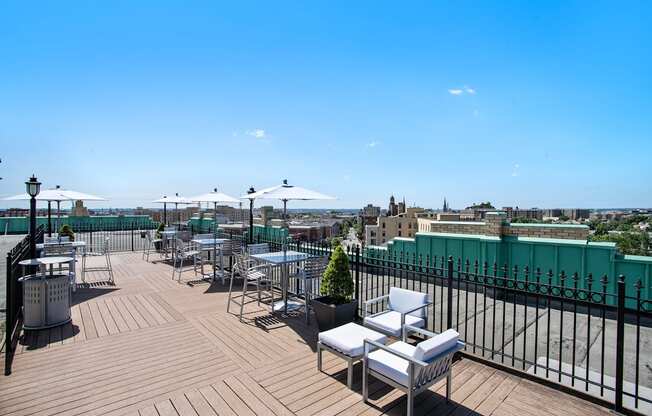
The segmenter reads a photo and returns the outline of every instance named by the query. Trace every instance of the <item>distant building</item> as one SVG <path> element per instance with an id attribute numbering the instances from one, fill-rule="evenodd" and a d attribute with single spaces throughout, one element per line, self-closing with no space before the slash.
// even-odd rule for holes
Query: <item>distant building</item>
<path id="1" fill-rule="evenodd" d="M 87 217 L 89 216 L 89 212 L 87 208 L 83 206 L 83 201 L 79 200 L 76 200 L 74 206 L 71 211 L 71 216 L 82 217 Z"/>
<path id="2" fill-rule="evenodd" d="M 552 218 L 567 217 L 571 220 L 578 220 L 588 219 L 590 216 L 590 209 L 570 208 L 565 209 L 557 208 L 549 209 L 543 210 L 543 216 L 545 217 Z"/>
<path id="3" fill-rule="evenodd" d="M 368 245 L 381 245 L 386 243 L 392 239 L 398 237 L 402 237 L 413 238 L 417 231 L 417 216 L 426 211 L 422 208 L 414 207 L 409 207 L 403 212 L 394 216 L 379 216 L 376 225 L 369 225 L 365 226 L 365 240 Z"/>
<path id="4" fill-rule="evenodd" d="M 442 212 L 444 212 L 445 213 L 450 211 L 450 208 L 448 203 L 447 202 L 446 198 L 444 198 Z"/>
<path id="5" fill-rule="evenodd" d="M 394 216 L 398 215 L 398 206 L 395 202 L 395 199 L 393 195 L 390 198 L 390 200 L 387 212 L 387 216 Z"/>
<path id="6" fill-rule="evenodd" d="M 368 206 L 363 207 L 360 213 L 360 217 L 363 225 L 373 225 L 377 224 L 377 219 L 381 214 L 381 209 L 379 206 L 375 206 L 371 204 L 366 205 Z"/>
<path id="7" fill-rule="evenodd" d="M 503 207 L 501 210 L 505 212 L 508 219 L 519 218 L 524 218 L 536 220 L 542 220 L 543 216 L 543 211 L 537 208 L 525 209 L 519 208 L 518 206 L 514 208 L 510 207 Z"/>

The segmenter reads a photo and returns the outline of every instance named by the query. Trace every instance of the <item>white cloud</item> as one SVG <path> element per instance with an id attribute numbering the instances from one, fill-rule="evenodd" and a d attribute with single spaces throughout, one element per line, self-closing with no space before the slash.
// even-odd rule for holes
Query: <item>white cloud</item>
<path id="1" fill-rule="evenodd" d="M 448 89 L 449 94 L 456 96 L 460 96 L 466 94 L 471 95 L 475 95 L 477 91 L 473 88 L 468 86 L 464 86 L 463 88 L 454 88 Z"/>
<path id="2" fill-rule="evenodd" d="M 248 135 L 256 138 L 261 139 L 266 137 L 266 133 L 265 130 L 261 129 L 256 129 L 252 130 L 249 130 L 245 132 Z"/>
<path id="3" fill-rule="evenodd" d="M 381 143 L 377 141 L 372 141 L 370 142 L 366 145 L 368 148 L 372 148 L 376 147 Z"/>
<path id="4" fill-rule="evenodd" d="M 514 166 L 511 177 L 518 177 L 520 174 L 519 170 L 520 166 L 517 162 Z"/>

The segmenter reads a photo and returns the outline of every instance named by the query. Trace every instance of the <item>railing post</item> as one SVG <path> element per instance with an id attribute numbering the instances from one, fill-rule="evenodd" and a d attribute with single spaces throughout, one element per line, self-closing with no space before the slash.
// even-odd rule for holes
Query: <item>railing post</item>
<path id="1" fill-rule="evenodd" d="M 617 312 L 617 329 L 616 352 L 616 369 L 615 392 L 615 411 L 620 413 L 623 409 L 623 369 L 624 365 L 625 319 L 625 277 L 620 274 L 617 284 L 618 301 Z"/>
<path id="2" fill-rule="evenodd" d="M 131 250 L 132 252 L 135 251 L 134 248 L 134 228 L 135 224 L 133 223 L 132 222 L 131 233 Z"/>
<path id="3" fill-rule="evenodd" d="M 360 294 L 360 247 L 356 245 L 355 254 L 355 293 L 354 295 L 355 299 L 358 299 L 358 307 L 356 307 L 356 318 L 359 318 L 359 311 L 362 300 Z"/>
<path id="4" fill-rule="evenodd" d="M 447 329 L 452 329 L 452 318 L 453 318 L 452 314 L 453 308 L 452 309 L 453 301 L 453 272 L 454 268 L 453 257 L 449 255 L 447 263 Z"/>
<path id="5" fill-rule="evenodd" d="M 14 292 L 14 287 L 12 283 L 12 264 L 13 260 L 11 251 L 7 253 L 6 260 L 6 301 L 5 308 L 6 306 L 5 317 L 5 369 L 4 373 L 6 377 L 11 374 L 12 344 L 12 332 L 14 325 L 14 304 L 13 300 L 15 295 Z"/>

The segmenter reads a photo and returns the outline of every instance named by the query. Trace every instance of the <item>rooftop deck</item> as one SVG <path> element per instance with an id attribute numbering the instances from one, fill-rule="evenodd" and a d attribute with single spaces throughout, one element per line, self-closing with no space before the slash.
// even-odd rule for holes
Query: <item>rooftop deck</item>
<path id="1" fill-rule="evenodd" d="M 163 263 L 146 263 L 138 253 L 113 255 L 116 286 L 105 285 L 106 276 L 100 272 L 89 274 L 87 287 L 79 288 L 74 297 L 73 322 L 63 327 L 23 334 L 14 360 L 12 376 L 0 378 L 0 415 L 76 415 L 80 414 L 201 415 L 313 415 L 404 414 L 405 408 L 404 395 L 377 381 L 370 386 L 371 405 L 361 402 L 361 365 L 356 366 L 354 391 L 347 389 L 345 363 L 328 353 L 324 355 L 324 373 L 317 372 L 315 348 L 316 326 L 305 326 L 303 318 L 293 317 L 283 319 L 270 315 L 255 303 L 247 306 L 246 323 L 241 323 L 236 315 L 226 313 L 227 288 L 218 283 L 180 284 L 172 280 L 170 265 Z M 577 398 L 470 360 L 462 359 L 454 364 L 452 400 L 448 405 L 444 398 L 444 384 L 440 383 L 415 399 L 416 414 L 461 415 L 583 415 L 610 414 L 608 410 Z M 195 280 L 191 270 L 183 275 L 188 281 Z"/>

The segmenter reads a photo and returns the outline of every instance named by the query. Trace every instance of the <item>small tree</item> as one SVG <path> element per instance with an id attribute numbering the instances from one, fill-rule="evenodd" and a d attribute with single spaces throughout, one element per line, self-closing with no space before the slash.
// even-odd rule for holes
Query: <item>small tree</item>
<path id="1" fill-rule="evenodd" d="M 63 224 L 59 231 L 59 236 L 61 237 L 68 236 L 70 240 L 70 241 L 74 241 L 74 233 L 72 229 L 68 224 Z"/>
<path id="2" fill-rule="evenodd" d="M 156 238 L 159 239 L 163 236 L 162 235 L 161 232 L 164 231 L 165 227 L 166 226 L 162 223 L 160 223 L 156 231 Z"/>
<path id="3" fill-rule="evenodd" d="M 354 285 L 350 271 L 348 258 L 342 247 L 339 245 L 335 248 L 322 279 L 320 290 L 321 294 L 330 297 L 335 304 L 342 304 L 351 300 L 354 289 Z"/>

